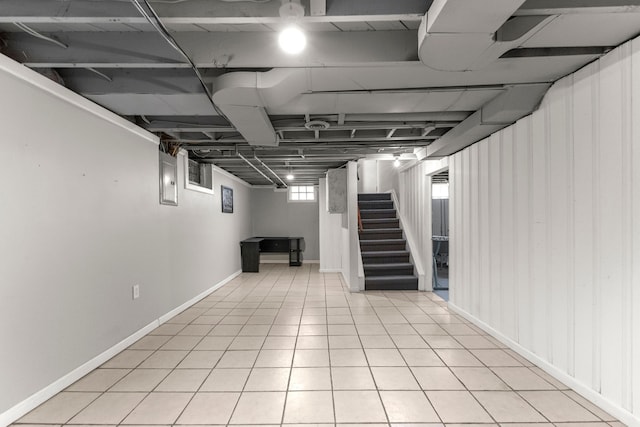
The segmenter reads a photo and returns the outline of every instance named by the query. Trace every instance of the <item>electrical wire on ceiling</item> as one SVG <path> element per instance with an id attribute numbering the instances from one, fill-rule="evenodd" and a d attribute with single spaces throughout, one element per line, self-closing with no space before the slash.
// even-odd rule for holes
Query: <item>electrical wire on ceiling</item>
<path id="1" fill-rule="evenodd" d="M 241 2 L 254 3 L 258 4 L 271 2 L 273 0 L 217 0 L 224 3 L 237 3 Z M 153 3 L 170 4 L 176 4 L 188 2 L 193 0 L 149 0 Z M 128 2 L 131 0 L 110 0 L 113 1 L 124 2 Z M 87 0 L 94 2 L 103 2 L 106 0 Z M 58 0 L 63 1 L 70 2 L 76 0 Z"/>
<path id="2" fill-rule="evenodd" d="M 39 33 L 28 26 L 22 23 L 18 22 L 14 22 L 14 25 L 28 34 L 39 39 L 45 40 L 58 46 L 62 48 L 67 49 L 69 46 L 61 42 L 52 38 Z"/>
<path id="3" fill-rule="evenodd" d="M 259 162 L 262 166 L 279 180 L 286 189 L 288 186 L 280 177 L 280 176 L 261 160 L 254 154 L 254 159 Z"/>
<path id="4" fill-rule="evenodd" d="M 92 67 L 86 67 L 85 69 L 92 72 L 110 82 L 114 81 L 113 80 L 113 79 L 104 73 Z"/>
<path id="5" fill-rule="evenodd" d="M 272 0 L 219 0 L 220 2 L 231 3 L 245 2 L 254 3 L 267 3 L 271 1 Z M 149 0 L 154 3 L 175 4 L 187 2 L 193 0 Z"/>
<path id="6" fill-rule="evenodd" d="M 138 0 L 131 0 L 136 8 L 149 22 L 167 42 L 172 47 L 183 56 L 185 60 L 189 63 L 205 92 L 209 101 L 219 116 L 225 119 L 229 125 L 235 129 L 235 127 L 231 122 L 215 103 L 213 100 L 213 95 L 204 81 L 200 72 L 195 64 L 183 49 L 179 45 L 169 32 L 147 0 L 141 0 L 145 5 L 153 17 L 153 19 L 142 6 Z"/>

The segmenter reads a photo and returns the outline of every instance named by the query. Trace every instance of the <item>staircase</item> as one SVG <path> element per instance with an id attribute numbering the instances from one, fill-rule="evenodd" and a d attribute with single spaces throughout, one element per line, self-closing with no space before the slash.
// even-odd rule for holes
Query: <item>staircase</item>
<path id="1" fill-rule="evenodd" d="M 390 193 L 381 193 L 379 194 L 358 194 L 358 202 L 363 229 L 359 233 L 362 258 L 365 276 L 365 290 L 418 290 L 418 278 L 414 273 L 414 267 L 410 260 L 410 255 L 396 213 Z"/>

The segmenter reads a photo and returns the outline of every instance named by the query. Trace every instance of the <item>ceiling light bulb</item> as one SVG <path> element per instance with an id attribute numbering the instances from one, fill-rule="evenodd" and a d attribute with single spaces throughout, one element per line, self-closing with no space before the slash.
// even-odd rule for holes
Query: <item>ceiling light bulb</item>
<path id="1" fill-rule="evenodd" d="M 292 180 L 294 179 L 294 175 L 290 174 L 289 173 L 286 177 L 287 180 Z"/>
<path id="2" fill-rule="evenodd" d="M 284 29 L 280 34 L 278 39 L 281 49 L 285 52 L 289 54 L 297 54 L 301 52 L 305 49 L 306 43 L 306 38 L 303 32 L 298 28 L 294 26 L 291 26 Z"/>
<path id="3" fill-rule="evenodd" d="M 396 157 L 394 163 L 393 163 L 396 168 L 400 166 L 400 162 L 399 158 Z"/>

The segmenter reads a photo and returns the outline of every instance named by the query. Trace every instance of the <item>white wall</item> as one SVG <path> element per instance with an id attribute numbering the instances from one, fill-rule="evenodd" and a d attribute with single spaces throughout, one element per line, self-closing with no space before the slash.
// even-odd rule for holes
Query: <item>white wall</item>
<path id="1" fill-rule="evenodd" d="M 327 179 L 322 177 L 319 181 L 319 187 L 318 191 L 319 199 L 318 207 L 319 223 L 319 250 L 320 272 L 338 272 L 342 271 L 342 246 L 341 242 L 342 238 L 341 226 L 342 222 L 342 214 L 330 214 L 327 209 L 327 200 L 326 196 L 327 186 Z"/>
<path id="2" fill-rule="evenodd" d="M 364 289 L 364 274 L 359 253 L 359 242 L 357 216 L 358 205 L 357 200 L 358 189 L 357 162 L 349 162 L 346 167 L 347 171 L 347 212 L 342 214 L 329 214 L 323 211 L 324 207 L 320 205 L 320 226 L 321 239 L 320 268 L 329 271 L 339 271 L 352 292 L 356 292 Z M 320 179 L 320 185 L 321 193 L 326 190 L 326 180 Z"/>
<path id="3" fill-rule="evenodd" d="M 358 193 L 374 193 L 378 192 L 378 169 L 377 160 L 369 159 L 361 159 L 357 161 L 358 183 Z"/>
<path id="4" fill-rule="evenodd" d="M 398 194 L 400 194 L 400 189 L 398 168 L 394 167 L 394 160 L 377 160 L 378 170 L 377 178 L 378 180 L 378 192 L 380 193 L 389 192 L 393 190 Z"/>
<path id="5" fill-rule="evenodd" d="M 399 210 L 403 217 L 403 225 L 405 234 L 410 235 L 414 244 L 411 250 L 412 257 L 419 260 L 425 275 L 424 286 L 423 290 L 432 290 L 432 240 L 431 225 L 432 221 L 431 202 L 431 178 L 427 175 L 427 162 L 422 162 L 399 174 Z"/>
<path id="6" fill-rule="evenodd" d="M 347 212 L 342 215 L 342 226 L 341 230 L 342 236 L 342 246 L 341 250 L 342 256 L 342 274 L 347 284 L 352 292 L 356 292 L 364 289 L 364 274 L 362 270 L 361 257 L 359 254 L 359 241 L 357 215 L 358 207 L 357 196 L 358 192 L 357 169 L 357 162 L 349 162 L 347 165 Z"/>
<path id="7" fill-rule="evenodd" d="M 0 171 L 0 261 L 0 383 L 0 423 L 9 421 L 17 405 L 163 315 L 240 270 L 239 241 L 250 234 L 250 189 L 219 172 L 214 175 L 216 189 L 221 183 L 235 188 L 235 214 L 221 214 L 218 190 L 215 196 L 184 190 L 181 173 L 179 177 L 179 207 L 159 205 L 158 147 L 153 136 L 5 57 L 0 56 L 0 144 L 4 161 Z M 139 284 L 141 296 L 134 302 L 131 297 L 133 284 Z"/>
<path id="8" fill-rule="evenodd" d="M 310 202 L 289 202 L 287 191 L 275 191 L 271 188 L 252 188 L 252 213 L 251 217 L 252 227 L 252 236 L 304 236 L 306 248 L 303 254 L 304 260 L 319 261 L 319 222 L 318 201 Z M 281 259 L 288 260 L 288 254 L 262 254 L 260 258 L 264 261 L 270 259 Z"/>
<path id="9" fill-rule="evenodd" d="M 549 370 L 631 425 L 640 425 L 640 40 L 635 40 L 620 47 L 574 74 L 559 81 L 550 89 L 539 110 L 530 116 L 453 156 L 451 160 L 451 214 L 450 295 L 452 305 L 509 340 L 522 352 L 538 360 Z"/>
<path id="10" fill-rule="evenodd" d="M 398 194 L 400 189 L 398 168 L 394 167 L 394 160 L 364 159 L 358 160 L 358 193 L 380 193 L 389 192 L 393 190 Z"/>

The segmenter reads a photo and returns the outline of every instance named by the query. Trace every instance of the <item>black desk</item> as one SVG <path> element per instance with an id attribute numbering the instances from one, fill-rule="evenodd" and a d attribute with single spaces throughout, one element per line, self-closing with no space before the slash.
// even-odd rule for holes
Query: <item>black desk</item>
<path id="1" fill-rule="evenodd" d="M 240 242 L 241 249 L 242 267 L 243 272 L 259 272 L 260 253 L 289 253 L 289 266 L 301 266 L 302 262 L 302 253 L 305 248 L 304 237 L 253 237 Z"/>

